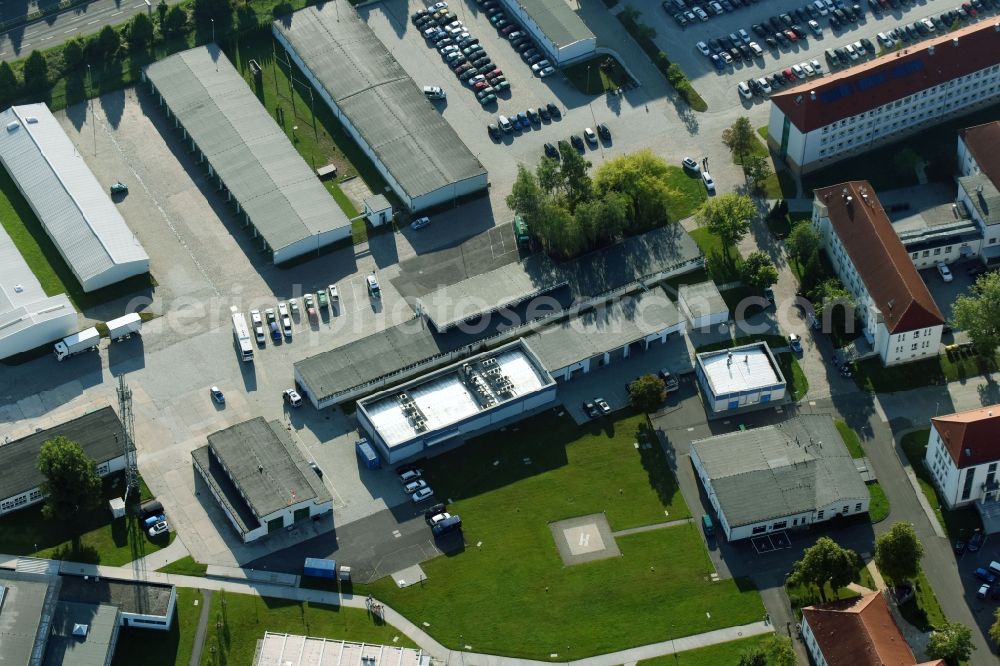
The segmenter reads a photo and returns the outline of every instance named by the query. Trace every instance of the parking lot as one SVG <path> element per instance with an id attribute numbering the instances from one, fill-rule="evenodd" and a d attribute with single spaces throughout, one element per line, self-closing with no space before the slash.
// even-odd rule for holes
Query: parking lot
<path id="1" fill-rule="evenodd" d="M 824 56 L 825 49 L 841 47 L 866 37 L 879 49 L 875 34 L 959 7 L 962 2 L 939 0 L 919 0 L 911 4 L 883 10 L 881 17 L 874 15 L 866 2 L 858 2 L 864 13 L 859 21 L 832 30 L 828 16 L 814 17 L 822 29 L 822 35 L 817 37 L 810 32 L 806 22 L 793 15 L 794 23 L 805 29 L 806 37 L 777 50 L 768 48 L 760 37 L 752 31 L 753 24 L 764 23 L 770 18 L 806 5 L 805 0 L 799 2 L 767 3 L 760 2 L 720 16 L 713 16 L 706 22 L 698 21 L 682 30 L 662 7 L 651 7 L 643 12 L 642 20 L 657 29 L 656 41 L 685 72 L 713 111 L 742 105 L 746 108 L 769 108 L 765 97 L 756 97 L 752 100 L 744 100 L 737 91 L 737 84 L 742 81 L 780 72 L 797 64 L 817 59 L 827 75 L 831 69 Z M 741 60 L 734 62 L 718 73 L 709 59 L 695 48 L 697 42 L 705 42 L 737 32 L 742 28 L 748 32 L 751 40 L 758 42 L 764 51 L 763 57 L 755 58 L 748 64 Z M 997 12 L 988 9 L 971 22 L 987 20 Z M 870 54 L 862 60 L 852 61 L 852 65 L 875 57 Z"/>

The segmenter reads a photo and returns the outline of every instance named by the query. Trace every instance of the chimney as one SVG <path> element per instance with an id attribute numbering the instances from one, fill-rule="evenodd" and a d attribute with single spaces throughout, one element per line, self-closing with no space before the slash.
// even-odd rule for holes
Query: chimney
<path id="1" fill-rule="evenodd" d="M 958 37 L 954 37 L 952 40 L 952 42 L 953 46 L 957 48 L 959 45 L 959 39 Z"/>
<path id="2" fill-rule="evenodd" d="M 810 92 L 809 92 L 811 100 L 815 101 L 817 98 L 816 91 L 814 90 L 810 90 Z"/>
<path id="3" fill-rule="evenodd" d="M 929 45 L 927 49 L 928 56 L 929 55 L 934 55 L 935 51 L 935 49 L 934 45 Z"/>

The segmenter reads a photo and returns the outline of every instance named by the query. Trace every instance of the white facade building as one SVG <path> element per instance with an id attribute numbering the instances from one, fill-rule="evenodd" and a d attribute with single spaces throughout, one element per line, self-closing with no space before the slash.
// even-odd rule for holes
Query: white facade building
<path id="1" fill-rule="evenodd" d="M 504 6 L 517 21 L 528 30 L 542 48 L 551 64 L 557 67 L 593 55 L 596 51 L 596 37 L 568 3 L 562 1 L 542 0 L 503 0 Z"/>
<path id="2" fill-rule="evenodd" d="M 732 432 L 692 442 L 690 453 L 692 465 L 728 541 L 734 541 L 784 530 L 800 528 L 836 517 L 868 512 L 870 495 L 832 419 L 826 415 L 804 415 L 777 425 Z"/>
<path id="3" fill-rule="evenodd" d="M 871 150 L 875 146 L 894 141 L 955 116 L 1000 100 L 1000 28 L 992 21 L 976 23 L 819 79 L 806 81 L 795 87 L 772 96 L 767 143 L 795 173 L 807 173 L 842 159 Z"/>
<path id="4" fill-rule="evenodd" d="M 924 462 L 932 477 L 946 506 L 951 509 L 978 502 L 997 501 L 999 485 L 997 479 L 998 465 L 1000 465 L 1000 407 L 993 406 L 975 409 L 943 416 L 932 418 L 930 432 Z"/>
<path id="5" fill-rule="evenodd" d="M 757 407 L 765 407 L 773 403 L 780 403 L 786 396 L 786 381 L 774 356 L 766 342 L 757 342 L 746 345 L 720 350 L 700 353 L 696 355 L 695 371 L 710 417 L 717 417 L 730 412 Z"/>
<path id="6" fill-rule="evenodd" d="M 725 324 L 731 319 L 729 308 L 716 284 L 710 280 L 702 283 L 680 286 L 678 290 L 678 306 L 686 318 L 691 329 L 697 331 L 708 331 Z"/>
<path id="7" fill-rule="evenodd" d="M 112 202 L 107 189 L 98 181 L 46 105 L 40 103 L 9 108 L 0 115 L 4 128 L 0 133 L 0 160 L 84 291 L 90 292 L 149 271 L 149 257 Z"/>
<path id="8" fill-rule="evenodd" d="M 863 325 L 863 333 L 886 366 L 918 360 L 937 355 L 944 323 L 944 319 L 871 187 L 866 181 L 853 181 L 816 190 L 812 221 L 822 238 L 824 248 L 839 278 L 853 298 Z"/>
<path id="9" fill-rule="evenodd" d="M 1000 262 L 1000 120 L 960 131 L 958 139 L 958 158 L 959 172 L 957 198 L 977 224 L 981 234 L 981 257 L 984 263 L 993 266 Z"/>

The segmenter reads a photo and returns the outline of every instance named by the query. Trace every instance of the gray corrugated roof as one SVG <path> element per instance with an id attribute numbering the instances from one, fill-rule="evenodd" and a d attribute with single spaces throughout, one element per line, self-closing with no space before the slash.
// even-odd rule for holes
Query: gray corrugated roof
<path id="1" fill-rule="evenodd" d="M 104 577 L 87 579 L 77 576 L 64 576 L 59 597 L 60 601 L 93 604 L 108 604 L 117 607 L 124 613 L 143 614 L 153 616 L 166 617 L 170 599 L 174 586 L 162 583 L 116 579 Z"/>
<path id="2" fill-rule="evenodd" d="M 1000 224 L 1000 192 L 990 178 L 983 173 L 958 178 L 959 184 L 966 192 L 972 204 L 978 212 L 981 219 L 988 225 Z M 978 187 L 982 187 L 982 192 L 977 191 Z"/>
<path id="3" fill-rule="evenodd" d="M 116 632 L 118 624 L 118 607 L 106 605 L 70 602 L 61 602 L 57 604 L 52 626 L 52 630 L 45 652 L 44 666 L 104 666 L 108 661 L 112 638 Z M 86 635 L 82 637 L 73 635 L 74 627 L 79 624 L 87 626 Z"/>
<path id="4" fill-rule="evenodd" d="M 123 455 L 123 445 L 115 439 L 121 435 L 122 425 L 113 409 L 108 406 L 67 422 L 11 442 L 0 447 L 0 469 L 5 470 L 0 476 L 0 498 L 7 498 L 40 486 L 45 479 L 37 469 L 38 455 L 44 442 L 61 435 L 79 444 L 85 453 L 99 464 Z"/>
<path id="5" fill-rule="evenodd" d="M 693 317 L 697 318 L 722 312 L 728 313 L 729 309 L 716 284 L 710 281 L 700 283 L 680 286 L 678 290 L 678 299 L 685 304 Z"/>
<path id="6" fill-rule="evenodd" d="M 485 175 L 485 169 L 438 111 L 428 102 L 419 88 L 348 2 L 325 2 L 321 7 L 308 7 L 274 22 L 274 29 L 287 41 L 405 192 L 413 199 L 451 184 Z"/>
<path id="7" fill-rule="evenodd" d="M 551 372 L 583 360 L 619 347 L 680 323 L 682 317 L 673 303 L 660 289 L 614 302 L 610 306 L 588 311 L 561 323 L 548 326 L 525 337 L 530 348 L 537 356 L 545 369 Z"/>
<path id="8" fill-rule="evenodd" d="M 311 500 L 318 504 L 331 500 L 329 493 L 311 470 L 289 434 L 279 421 L 267 421 L 260 416 L 208 435 L 208 441 L 211 451 L 225 466 L 251 508 L 260 519 L 291 504 Z"/>
<path id="9" fill-rule="evenodd" d="M 243 78 L 214 43 L 172 55 L 147 67 L 146 74 L 166 103 L 247 214 L 270 247 L 276 251 L 303 240 L 349 226 L 350 222 L 320 181 L 253 93 Z"/>
<path id="10" fill-rule="evenodd" d="M 831 418 L 826 415 L 804 415 L 780 424 L 719 435 L 692 443 L 692 449 L 702 462 L 729 526 L 735 527 L 806 512 L 841 501 L 852 504 L 868 497 L 868 492 Z"/>
<path id="11" fill-rule="evenodd" d="M 6 587 L 0 618 L 0 662 L 7 664 L 30 664 L 34 656 L 41 657 L 41 650 L 47 638 L 47 631 L 55 599 L 54 591 L 50 596 L 50 587 L 59 584 L 58 578 L 5 570 L 0 572 L 0 585 Z"/>
<path id="12" fill-rule="evenodd" d="M 49 236 L 85 290 L 89 282 L 120 265 L 136 263 L 136 274 L 148 271 L 149 257 L 112 202 L 106 189 L 98 181 L 46 105 L 40 103 L 8 108 L 0 116 L 4 129 L 0 134 L 0 159 L 31 205 Z"/>
<path id="13" fill-rule="evenodd" d="M 557 47 L 561 48 L 577 42 L 595 38 L 594 34 L 564 0 L 507 0 L 515 4 L 520 5 L 532 18 L 542 31 Z"/>

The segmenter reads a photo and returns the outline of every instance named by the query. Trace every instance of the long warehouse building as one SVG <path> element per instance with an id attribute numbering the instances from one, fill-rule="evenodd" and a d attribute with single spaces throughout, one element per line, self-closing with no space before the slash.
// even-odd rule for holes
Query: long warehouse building
<path id="1" fill-rule="evenodd" d="M 399 63 L 346 0 L 335 0 L 318 7 L 308 7 L 272 23 L 274 35 L 348 132 L 371 160 L 397 196 L 411 212 L 426 209 L 484 190 L 488 186 L 487 171 L 443 117 L 433 107 Z"/>
<path id="2" fill-rule="evenodd" d="M 5 131 L 0 132 L 0 160 L 84 291 L 90 292 L 149 271 L 149 257 L 112 202 L 107 190 L 98 181 L 56 119 L 44 103 L 10 107 L 0 115 Z"/>
<path id="3" fill-rule="evenodd" d="M 270 252 L 275 265 L 283 263 L 350 236 L 351 223 L 339 206 L 217 45 L 209 44 L 178 53 L 148 66 L 143 75 L 191 144 L 208 164 L 209 175 L 215 177 L 244 220 L 262 240 L 263 248 Z"/>

